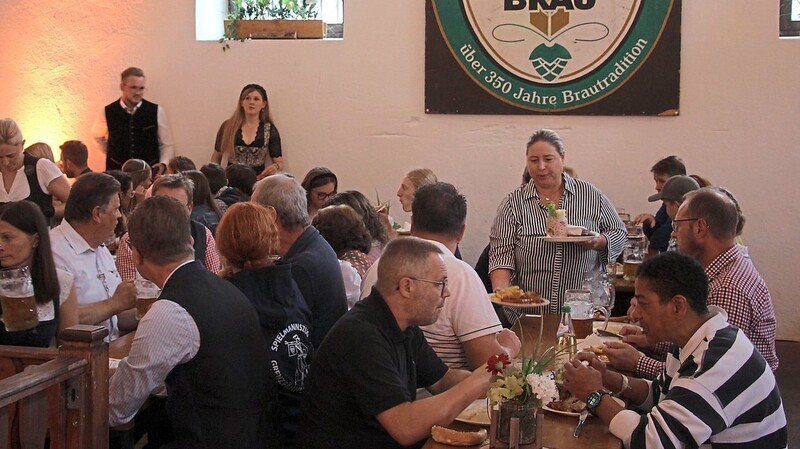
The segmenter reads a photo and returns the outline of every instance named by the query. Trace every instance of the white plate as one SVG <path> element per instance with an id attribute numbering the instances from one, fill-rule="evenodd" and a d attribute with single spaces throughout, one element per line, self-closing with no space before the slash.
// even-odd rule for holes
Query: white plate
<path id="1" fill-rule="evenodd" d="M 494 303 L 505 307 L 518 308 L 528 308 L 543 307 L 549 305 L 550 301 L 546 299 L 541 303 L 522 303 L 508 302 L 504 302 L 498 299 L 494 293 L 489 294 L 490 301 Z"/>
<path id="2" fill-rule="evenodd" d="M 580 412 L 569 412 L 556 410 L 551 408 L 546 405 L 543 405 L 542 409 L 549 412 L 566 416 L 576 417 L 580 417 Z M 621 399 L 612 397 L 612 399 L 622 406 L 624 407 L 625 403 Z M 593 416 L 590 413 L 589 416 Z"/>
<path id="3" fill-rule="evenodd" d="M 487 403 L 486 399 L 477 399 L 471 404 L 454 419 L 458 421 L 469 424 L 484 426 L 490 426 L 490 417 L 487 410 Z"/>
<path id="4" fill-rule="evenodd" d="M 551 408 L 546 405 L 542 406 L 543 411 L 544 410 L 553 413 L 566 416 L 576 417 L 580 416 L 580 412 L 572 412 L 562 411 L 554 409 Z"/>
<path id="5" fill-rule="evenodd" d="M 598 233 L 592 232 L 591 235 L 581 236 L 554 237 L 549 236 L 545 236 L 537 237 L 540 239 L 548 242 L 563 243 L 576 243 L 589 241 L 598 236 Z"/>

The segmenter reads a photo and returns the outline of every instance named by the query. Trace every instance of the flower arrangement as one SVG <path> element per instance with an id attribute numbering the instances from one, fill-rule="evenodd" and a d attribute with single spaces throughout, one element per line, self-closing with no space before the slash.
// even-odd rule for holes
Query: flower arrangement
<path id="1" fill-rule="evenodd" d="M 523 359 L 520 368 L 513 366 L 507 354 L 494 355 L 489 358 L 485 369 L 494 376 L 488 394 L 489 400 L 493 403 L 498 403 L 508 400 L 516 401 L 522 404 L 528 404 L 538 407 L 558 399 L 558 391 L 555 381 L 551 372 L 545 370 L 555 358 L 558 352 L 551 346 L 537 359 Z"/>

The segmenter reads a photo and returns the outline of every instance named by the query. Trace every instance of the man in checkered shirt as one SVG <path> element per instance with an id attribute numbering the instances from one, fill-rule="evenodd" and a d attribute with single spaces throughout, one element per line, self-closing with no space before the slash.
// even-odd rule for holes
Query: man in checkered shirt
<path id="1" fill-rule="evenodd" d="M 744 246 L 735 244 L 744 221 L 736 199 L 727 191 L 718 187 L 707 187 L 687 194 L 673 221 L 673 231 L 679 251 L 693 257 L 703 265 L 709 280 L 708 304 L 721 307 L 728 313 L 728 322 L 742 330 L 774 371 L 779 363 L 775 350 L 776 318 L 767 285 L 752 263 Z M 668 345 L 658 343 L 651 357 L 646 356 L 631 346 L 623 343 L 611 343 L 605 352 L 616 368 L 634 370 L 638 376 L 650 379 L 655 378 L 663 367 L 663 362 L 658 359 L 667 353 Z M 626 336 L 625 341 L 644 348 L 647 344 L 646 339 L 639 332 Z"/>

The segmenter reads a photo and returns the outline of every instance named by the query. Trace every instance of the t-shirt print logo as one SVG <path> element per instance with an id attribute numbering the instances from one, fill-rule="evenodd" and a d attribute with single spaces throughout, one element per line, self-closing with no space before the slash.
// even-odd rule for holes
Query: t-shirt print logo
<path id="1" fill-rule="evenodd" d="M 309 330 L 305 325 L 298 323 L 292 323 L 277 334 L 270 347 L 270 361 L 272 374 L 279 385 L 293 392 L 302 393 L 304 389 L 304 382 L 308 372 L 308 358 L 312 347 L 309 337 Z"/>

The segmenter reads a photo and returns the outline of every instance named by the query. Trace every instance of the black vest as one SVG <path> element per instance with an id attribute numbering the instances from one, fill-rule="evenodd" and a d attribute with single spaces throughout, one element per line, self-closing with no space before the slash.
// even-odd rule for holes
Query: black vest
<path id="1" fill-rule="evenodd" d="M 39 206 L 43 213 L 48 224 L 49 224 L 54 214 L 54 209 L 52 201 L 52 196 L 44 193 L 40 186 L 36 170 L 36 166 L 39 159 L 24 152 L 24 157 L 23 161 L 24 167 L 24 172 L 29 186 L 30 194 L 25 200 L 31 201 Z"/>
<path id="2" fill-rule="evenodd" d="M 105 107 L 105 114 L 108 130 L 106 170 L 121 169 L 122 164 L 129 159 L 134 158 L 141 159 L 151 165 L 159 162 L 160 156 L 158 137 L 158 123 L 157 119 L 158 105 L 144 99 L 134 114 L 130 114 L 120 106 L 119 99 Z"/>
<path id="3" fill-rule="evenodd" d="M 168 396 L 166 408 L 172 422 L 175 441 L 171 447 L 178 448 L 207 449 L 227 448 L 246 449 L 264 447 L 266 388 L 268 377 L 267 347 L 260 329 L 257 315 L 251 303 L 236 287 L 204 269 L 200 263 L 194 261 L 178 269 L 170 278 L 162 291 L 161 297 L 177 303 L 189 313 L 196 324 L 200 335 L 200 348 L 193 359 L 172 369 L 166 379 Z"/>

